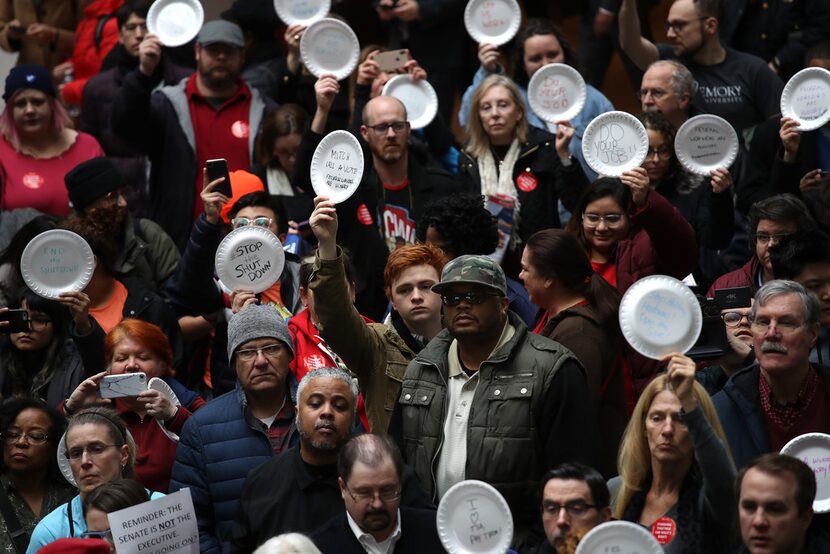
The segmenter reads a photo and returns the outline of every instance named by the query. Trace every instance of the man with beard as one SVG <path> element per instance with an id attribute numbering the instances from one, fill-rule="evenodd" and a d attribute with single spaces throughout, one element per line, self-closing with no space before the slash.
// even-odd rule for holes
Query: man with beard
<path id="1" fill-rule="evenodd" d="M 393 552 L 397 554 L 441 554 L 445 552 L 438 536 L 435 511 L 401 507 L 401 477 L 403 469 L 403 461 L 399 450 L 388 435 L 364 434 L 351 439 L 341 450 L 337 464 L 340 491 L 347 513 L 337 515 L 313 533 L 310 537 L 323 554 L 360 554 L 382 552 Z"/>
<path id="2" fill-rule="evenodd" d="M 636 8 L 636 0 L 623 0 L 619 14 L 620 42 L 623 50 L 643 71 L 655 60 L 673 58 L 686 65 L 697 82 L 703 111 L 717 115 L 727 120 L 740 135 L 744 129 L 753 127 L 780 111 L 779 100 L 783 87 L 781 79 L 758 57 L 728 48 L 721 43 L 720 32 L 724 0 L 675 0 L 671 5 L 665 25 L 670 44 L 656 45 L 642 36 Z"/>
<path id="3" fill-rule="evenodd" d="M 810 351 L 818 336 L 821 313 L 819 302 L 814 295 L 797 282 L 784 280 L 773 280 L 761 287 L 756 294 L 751 314 L 751 329 L 757 363 L 734 374 L 713 400 L 736 466 L 741 467 L 757 456 L 770 452 L 777 452 L 794 437 L 807 433 L 827 433 L 830 429 L 830 411 L 828 407 L 830 395 L 830 368 L 809 362 Z"/>
<path id="4" fill-rule="evenodd" d="M 139 44 L 139 67 L 126 76 L 113 107 L 113 129 L 120 138 L 147 156 L 151 162 L 148 213 L 173 238 L 180 250 L 184 248 L 192 225 L 203 209 L 199 198 L 202 188 L 202 169 L 208 159 L 225 158 L 230 171 L 249 168 L 253 160 L 253 149 L 257 130 L 265 114 L 273 107 L 273 103 L 245 84 L 239 77 L 244 59 L 244 39 L 241 29 L 235 24 L 225 21 L 212 21 L 205 24 L 198 34 L 195 49 L 197 72 L 176 85 L 154 90 L 161 78 L 155 70 L 161 59 L 161 41 L 150 33 Z"/>
<path id="5" fill-rule="evenodd" d="M 326 367 L 312 370 L 303 377 L 297 389 L 297 407 L 296 426 L 300 439 L 299 445 L 264 463 L 249 473 L 240 497 L 233 530 L 232 552 L 249 553 L 273 536 L 288 532 L 310 533 L 344 510 L 338 485 L 336 464 L 341 448 L 349 440 L 353 426 L 358 389 L 353 380 L 342 369 Z M 429 504 L 409 469 L 402 479 L 401 501 L 405 505 L 429 508 Z"/>
<path id="6" fill-rule="evenodd" d="M 456 179 L 425 151 L 408 143 L 411 131 L 405 107 L 399 100 L 388 96 L 377 96 L 368 102 L 362 112 L 362 123 L 359 132 L 366 145 L 364 171 L 358 191 L 347 200 L 336 205 L 339 222 L 338 242 L 350 252 L 358 270 L 357 306 L 362 313 L 373 319 L 381 319 L 387 305 L 384 290 L 383 272 L 388 252 L 395 249 L 400 238 L 402 243 L 414 243 L 416 223 L 426 203 L 450 194 L 460 189 Z M 332 103 L 339 90 L 339 84 L 333 75 L 322 75 L 315 85 L 317 108 L 310 127 L 304 137 L 295 166 L 294 185 L 311 191 L 309 172 L 313 152 L 323 137 Z M 378 227 L 383 238 L 378 236 Z M 384 239 L 388 250 L 383 247 Z"/>
<path id="7" fill-rule="evenodd" d="M 515 527 L 514 544 L 539 542 L 528 534 L 539 521 L 538 505 L 527 501 L 538 492 L 538 483 L 545 471 L 566 460 L 592 464 L 595 453 L 596 422 L 592 414 L 593 399 L 584 368 L 569 350 L 543 336 L 529 332 L 518 316 L 508 310 L 504 270 L 489 257 L 464 255 L 445 264 L 440 281 L 431 289 L 442 297 L 446 327 L 408 364 L 389 431 L 405 446 L 404 459 L 411 464 L 432 500 L 437 501 L 455 484 L 466 479 L 478 479 L 492 484 L 504 497 L 511 509 Z"/>
<path id="8" fill-rule="evenodd" d="M 188 420 L 182 431 L 172 472 L 170 492 L 189 487 L 197 517 L 200 537 L 200 553 L 228 552 L 240 490 L 249 471 L 296 444 L 298 437 L 293 423 L 296 383 L 287 367 L 294 354 L 292 338 L 283 319 L 271 305 L 249 305 L 233 316 L 228 324 L 227 343 L 229 363 L 237 373 L 236 388 L 208 403 Z"/>
<path id="9" fill-rule="evenodd" d="M 642 111 L 659 111 L 667 118 L 676 130 L 688 119 L 695 88 L 694 77 L 684 65 L 674 60 L 658 60 L 650 65 L 643 75 L 639 92 Z"/>
<path id="10" fill-rule="evenodd" d="M 120 275 L 138 278 L 155 293 L 162 294 L 166 283 L 176 270 L 180 257 L 179 252 L 172 240 L 159 225 L 148 219 L 134 219 L 129 212 L 127 199 L 129 187 L 122 174 L 110 158 L 98 157 L 81 163 L 66 174 L 64 178 L 70 200 L 77 214 L 94 219 L 99 227 L 116 241 L 117 255 L 113 269 Z"/>

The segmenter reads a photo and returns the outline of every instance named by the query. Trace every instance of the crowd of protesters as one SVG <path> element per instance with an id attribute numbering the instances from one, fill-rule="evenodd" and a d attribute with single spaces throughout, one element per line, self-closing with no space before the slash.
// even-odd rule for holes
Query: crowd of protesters
<path id="1" fill-rule="evenodd" d="M 361 56 L 351 77 L 314 76 L 299 53 L 305 26 L 281 22 L 271 1 L 237 0 L 184 47 L 169 48 L 147 29 L 151 0 L 0 0 L 0 47 L 19 56 L 5 80 L 0 128 L 0 434 L 4 448 L 0 472 L 0 552 L 110 552 L 108 514 L 186 488 L 191 493 L 202 553 L 339 552 L 444 552 L 434 511 L 452 486 L 473 478 L 493 485 L 513 515 L 512 552 L 572 553 L 585 532 L 612 519 L 636 523 L 651 533 L 668 553 L 830 553 L 830 519 L 812 509 L 816 499 L 827 503 L 827 474 L 779 451 L 792 439 L 810 433 L 830 434 L 830 124 L 805 132 L 779 108 L 785 82 L 804 67 L 830 69 L 830 3 L 818 0 L 675 0 L 667 3 L 664 44 L 653 41 L 648 0 L 584 1 L 579 45 L 572 46 L 553 11 L 527 0 L 517 35 L 505 45 L 477 44 L 464 31 L 465 0 L 334 1 L 333 16 L 351 25 L 360 41 Z M 626 342 L 617 317 L 623 293 L 652 274 L 684 279 L 722 340 L 715 356 L 673 353 L 660 360 L 647 358 Z M 622 57 L 630 82 L 612 83 L 614 97 L 637 96 L 649 146 L 644 163 L 615 177 L 598 175 L 581 150 L 587 125 L 615 107 L 599 88 L 614 50 Z M 94 253 L 94 269 L 85 288 L 47 299 L 26 288 L 20 256 L 33 237 L 56 228 L 80 234 Z M 273 285 L 257 294 L 222 282 L 213 263 L 227 233 L 251 225 L 265 229 L 286 245 L 284 272 Z M 684 168 L 674 143 L 680 125 L 701 113 L 721 116 L 738 132 L 740 149 L 734 163 L 701 177 Z M 333 130 L 349 130 L 364 148 L 364 170 L 354 194 L 340 203 L 315 194 L 310 175 L 316 146 Z M 587 81 L 585 107 L 569 121 L 546 122 L 529 107 L 528 86 L 533 73 L 554 62 L 580 70 Z M 424 129 L 412 129 L 404 103 L 381 92 L 395 72 L 429 82 L 437 93 L 437 115 Z M 135 397 L 102 399 L 105 376 L 144 372 L 150 386 Z M 396 70 L 383 71 L 374 57 L 404 47 L 407 60 Z M 207 161 L 225 158 L 230 180 L 208 178 Z M 26 311 L 26 329 L 9 329 L 9 310 Z"/>

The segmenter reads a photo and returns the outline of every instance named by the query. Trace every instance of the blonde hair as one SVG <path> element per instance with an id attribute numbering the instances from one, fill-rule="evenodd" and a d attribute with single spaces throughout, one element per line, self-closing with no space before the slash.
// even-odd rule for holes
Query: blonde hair
<path id="1" fill-rule="evenodd" d="M 522 112 L 515 130 L 515 137 L 521 145 L 526 142 L 528 133 L 527 110 L 519 89 L 513 80 L 503 75 L 494 74 L 486 77 L 474 91 L 470 103 L 470 111 L 468 118 L 467 132 L 469 137 L 469 142 L 467 150 L 474 157 L 478 158 L 485 154 L 490 148 L 489 138 L 484 129 L 478 111 L 482 98 L 488 90 L 496 86 L 501 86 L 507 90 L 512 100 Z"/>
<path id="2" fill-rule="evenodd" d="M 642 491 L 647 482 L 651 469 L 651 457 L 645 430 L 645 423 L 648 412 L 656 396 L 663 391 L 673 392 L 669 386 L 668 376 L 664 373 L 655 378 L 642 393 L 634 409 L 622 439 L 618 455 L 618 467 L 621 486 L 615 502 L 614 517 L 621 520 L 626 508 L 634 495 Z M 715 408 L 710 397 L 702 385 L 695 381 L 693 385 L 693 395 L 698 401 L 699 407 L 710 424 L 715 434 L 721 441 L 730 457 L 729 447 Z"/>

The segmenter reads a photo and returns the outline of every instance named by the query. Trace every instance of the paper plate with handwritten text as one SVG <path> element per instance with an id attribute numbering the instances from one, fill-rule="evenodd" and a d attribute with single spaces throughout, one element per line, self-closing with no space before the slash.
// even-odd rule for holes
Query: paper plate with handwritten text
<path id="1" fill-rule="evenodd" d="M 324 74 L 333 74 L 339 82 L 349 76 L 357 65 L 359 54 L 359 41 L 353 30 L 345 22 L 332 18 L 326 18 L 315 21 L 307 28 L 300 39 L 300 54 L 304 65 L 317 79 Z"/>
<path id="2" fill-rule="evenodd" d="M 274 4 L 275 10 L 280 19 L 287 25 L 299 24 L 307 26 L 316 21 L 325 17 L 329 11 L 331 6 L 331 0 L 274 0 Z"/>
<path id="3" fill-rule="evenodd" d="M 703 114 L 688 119 L 678 130 L 675 137 L 674 148 L 678 160 L 685 169 L 692 173 L 704 176 L 708 176 L 712 170 L 720 167 L 729 168 L 736 159 L 739 146 L 738 136 L 731 124 L 719 116 L 708 114 Z"/>
<path id="4" fill-rule="evenodd" d="M 437 527 L 440 540 L 449 554 L 503 554 L 508 549 L 513 537 L 513 524 L 511 511 L 505 499 L 495 488 L 485 482 L 474 480 L 466 480 L 456 484 L 449 489 L 440 501 L 437 512 Z"/>
<path id="5" fill-rule="evenodd" d="M 584 157 L 589 166 L 600 175 L 611 176 L 619 176 L 624 172 L 634 168 L 640 166 L 646 157 L 649 145 L 646 129 L 638 119 L 629 113 L 620 111 L 611 111 L 598 116 L 591 121 L 583 134 L 582 147 Z"/>
<path id="6" fill-rule="evenodd" d="M 364 158 L 360 144 L 354 135 L 344 130 L 336 130 L 325 136 L 316 148 L 312 158 L 310 173 L 310 179 L 315 193 L 319 196 L 326 196 L 335 203 L 343 202 L 353 195 L 357 190 L 361 182 L 364 166 Z"/>
<path id="7" fill-rule="evenodd" d="M 830 121 L 830 71 L 824 68 L 810 67 L 802 70 L 797 73 L 788 81 L 783 90 L 780 101 L 781 112 L 783 116 L 791 118 L 798 121 L 800 131 L 809 131 L 820 128 Z"/>
<path id="8" fill-rule="evenodd" d="M 624 337 L 635 350 L 646 357 L 658 360 L 673 352 L 685 353 L 695 344 L 702 329 L 702 313 L 696 297 L 687 286 L 675 278 L 663 275 L 654 275 L 638 280 L 628 289 L 622 298 L 619 309 L 619 322 Z"/>
<path id="9" fill-rule="evenodd" d="M 277 236 L 267 228 L 248 225 L 232 231 L 222 241 L 217 249 L 215 257 L 215 269 L 222 283 L 231 290 L 242 290 L 258 293 L 265 291 L 278 281 L 282 273 L 285 261 L 284 250 Z"/>
<path id="10" fill-rule="evenodd" d="M 802 461 L 812 469 L 815 475 L 817 487 L 815 498 L 813 504 L 813 511 L 817 513 L 825 513 L 830 512 L 830 435 L 821 433 L 808 433 L 796 437 L 791 440 L 781 449 L 780 453 L 794 457 Z"/>
<path id="11" fill-rule="evenodd" d="M 656 538 L 646 529 L 637 524 L 625 521 L 610 521 L 596 526 L 583 536 L 575 550 L 575 554 L 617 553 L 622 554 L 663 554 L 663 548 Z"/>
<path id="12" fill-rule="evenodd" d="M 530 80 L 527 91 L 530 105 L 534 113 L 546 122 L 553 123 L 574 118 L 581 112 L 586 100 L 587 88 L 584 80 L 577 70 L 565 64 L 555 63 L 546 65 L 535 72 Z"/>
<path id="13" fill-rule="evenodd" d="M 514 37 L 518 30 L 521 22 L 521 10 L 516 0 L 470 0 L 467 4 L 464 14 L 464 23 L 468 33 L 477 43 L 489 43 L 497 46 L 507 43 Z"/>
<path id="14" fill-rule="evenodd" d="M 22 254 L 20 262 L 20 270 L 25 283 L 33 292 L 45 298 L 55 299 L 63 292 L 75 292 L 83 290 L 91 279 L 94 268 L 94 257 L 91 247 L 82 237 L 68 230 L 56 229 L 42 232 L 29 242 Z"/>

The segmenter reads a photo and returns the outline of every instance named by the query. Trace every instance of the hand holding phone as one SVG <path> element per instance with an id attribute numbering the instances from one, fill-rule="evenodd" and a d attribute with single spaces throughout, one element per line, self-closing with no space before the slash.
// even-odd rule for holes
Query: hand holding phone
<path id="1" fill-rule="evenodd" d="M 25 332 L 30 330 L 27 311 L 24 309 L 18 309 L 0 308 L 0 333 L 16 333 Z"/>
<path id="2" fill-rule="evenodd" d="M 405 66 L 408 60 L 407 49 L 400 49 L 386 52 L 381 52 L 375 55 L 373 58 L 381 72 L 392 73 Z"/>
<path id="3" fill-rule="evenodd" d="M 99 393 L 102 398 L 133 397 L 137 396 L 142 392 L 147 390 L 147 377 L 145 373 L 137 372 L 139 373 L 129 373 L 114 375 L 105 375 L 99 384 Z"/>
<path id="4" fill-rule="evenodd" d="M 229 198 L 233 197 L 228 168 L 226 159 L 212 159 L 206 161 L 206 167 L 208 179 L 208 182 L 212 182 L 219 178 L 224 177 L 225 180 L 217 185 L 214 190 L 223 194 Z"/>

